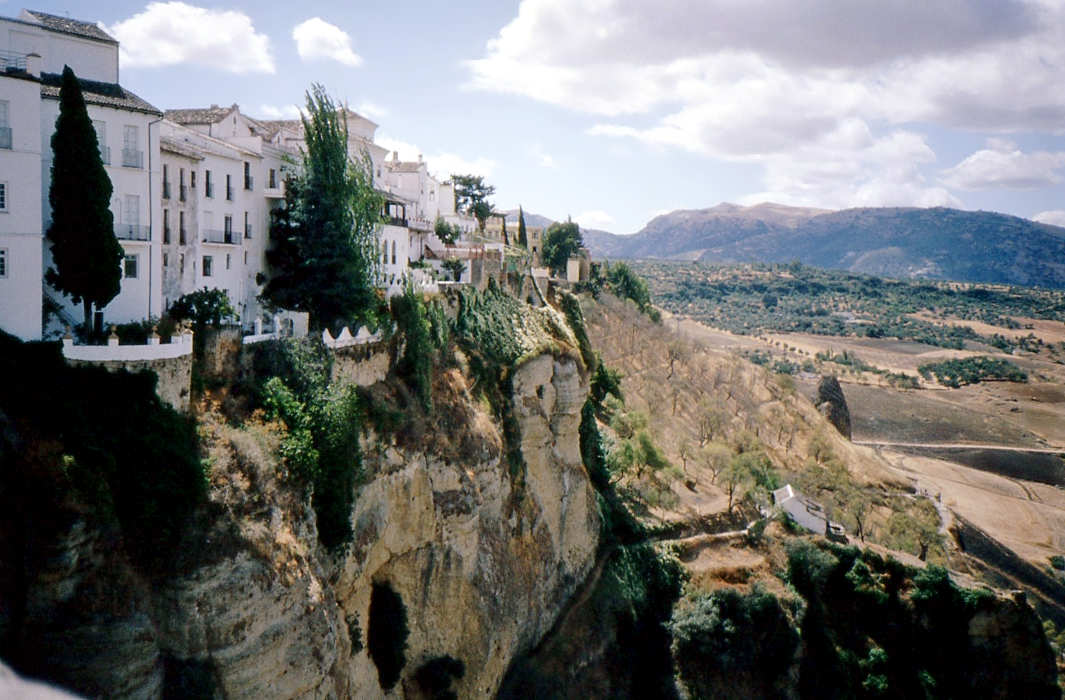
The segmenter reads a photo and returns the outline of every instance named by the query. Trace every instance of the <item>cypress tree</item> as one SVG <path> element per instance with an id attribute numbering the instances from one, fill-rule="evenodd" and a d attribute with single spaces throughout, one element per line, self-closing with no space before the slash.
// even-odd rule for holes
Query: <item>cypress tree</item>
<path id="1" fill-rule="evenodd" d="M 59 113 L 51 140 L 53 156 L 49 197 L 53 219 L 46 235 L 51 244 L 53 266 L 46 273 L 46 282 L 82 305 L 86 332 L 91 328 L 92 306 L 104 307 L 119 293 L 121 286 L 121 263 L 125 254 L 114 233 L 113 216 L 110 207 L 112 184 L 103 165 L 95 130 L 88 114 L 79 82 L 70 66 L 65 66 L 61 80 Z"/>
<path id="2" fill-rule="evenodd" d="M 519 246 L 526 248 L 528 247 L 526 225 L 522 208 L 519 204 L 518 233 L 518 238 L 517 242 Z"/>

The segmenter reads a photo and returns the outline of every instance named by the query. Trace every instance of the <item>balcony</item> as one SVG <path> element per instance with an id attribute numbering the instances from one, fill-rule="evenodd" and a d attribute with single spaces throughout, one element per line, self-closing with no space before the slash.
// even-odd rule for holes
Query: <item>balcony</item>
<path id="1" fill-rule="evenodd" d="M 114 228 L 115 236 L 120 240 L 143 241 L 151 241 L 151 230 L 149 226 L 136 224 L 116 224 Z"/>
<path id="2" fill-rule="evenodd" d="M 12 131 L 11 127 L 0 127 L 0 149 L 12 149 Z"/>
<path id="3" fill-rule="evenodd" d="M 6 51 L 0 51 L 0 69 L 4 72 L 24 72 L 27 70 L 25 54 Z"/>
<path id="4" fill-rule="evenodd" d="M 214 198 L 214 188 L 213 183 L 207 182 L 205 185 L 205 196 L 209 198 Z"/>
<path id="5" fill-rule="evenodd" d="M 179 186 L 179 200 L 183 202 L 187 200 L 187 189 L 188 189 L 186 185 L 183 184 Z"/>
<path id="6" fill-rule="evenodd" d="M 231 202 L 234 198 L 234 188 L 230 185 L 226 185 L 226 200 Z"/>
<path id="7" fill-rule="evenodd" d="M 393 216 L 385 215 L 384 218 L 384 223 L 404 228 L 408 226 L 408 220 L 405 218 Z"/>
<path id="8" fill-rule="evenodd" d="M 111 152 L 110 147 L 106 146 L 101 146 L 100 149 L 101 160 L 104 165 L 111 165 Z"/>
<path id="9" fill-rule="evenodd" d="M 170 182 L 164 180 L 162 187 L 162 194 L 163 198 L 169 200 L 171 197 L 171 189 Z"/>
<path id="10" fill-rule="evenodd" d="M 285 196 L 284 188 L 281 183 L 277 182 L 272 185 L 265 188 L 263 193 L 265 198 L 270 199 L 283 199 Z"/>
<path id="11" fill-rule="evenodd" d="M 235 245 L 239 244 L 239 238 L 234 236 L 233 230 L 225 230 L 205 229 L 203 232 L 203 242 L 207 243 L 226 244 Z"/>
<path id="12" fill-rule="evenodd" d="M 249 191 L 254 190 L 254 177 L 250 175 L 246 175 L 244 179 L 244 189 Z"/>
<path id="13" fill-rule="evenodd" d="M 143 151 L 135 149 L 122 148 L 122 164 L 124 167 L 139 168 L 143 168 Z"/>
<path id="14" fill-rule="evenodd" d="M 425 232 L 433 231 L 433 223 L 425 219 L 412 218 L 408 220 L 408 225 L 411 230 Z"/>

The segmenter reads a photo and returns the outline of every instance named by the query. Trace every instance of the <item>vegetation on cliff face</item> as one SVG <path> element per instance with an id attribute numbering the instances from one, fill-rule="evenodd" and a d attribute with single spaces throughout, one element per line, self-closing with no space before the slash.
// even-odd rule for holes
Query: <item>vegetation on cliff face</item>
<path id="1" fill-rule="evenodd" d="M 42 535 L 24 531 L 66 508 L 88 508 L 100 522 L 117 524 L 126 548 L 138 564 L 152 571 L 165 566 L 193 510 L 203 501 L 206 491 L 205 465 L 201 462 L 194 421 L 163 404 L 155 393 L 156 377 L 152 372 L 110 372 L 100 367 L 74 367 L 67 365 L 55 344 L 23 343 L 0 332 L 0 369 L 6 378 L 0 391 L 0 454 L 9 452 L 2 475 L 5 513 L 11 532 L 22 532 L 25 537 Z"/>
<path id="2" fill-rule="evenodd" d="M 312 491 L 312 504 L 316 514 L 320 542 L 330 548 L 337 548 L 352 539 L 350 516 L 355 496 L 355 488 L 362 475 L 362 459 L 359 437 L 364 418 L 356 387 L 338 385 L 330 381 L 331 354 L 317 338 L 307 339 L 284 339 L 273 346 L 272 351 L 257 356 L 261 377 L 267 377 L 260 390 L 260 400 L 269 418 L 282 422 L 287 430 L 279 448 L 281 456 L 293 479 Z"/>

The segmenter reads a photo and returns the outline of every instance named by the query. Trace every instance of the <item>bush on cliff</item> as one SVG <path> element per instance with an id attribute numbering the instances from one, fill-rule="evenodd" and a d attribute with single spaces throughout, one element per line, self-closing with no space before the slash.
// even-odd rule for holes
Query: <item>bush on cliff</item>
<path id="1" fill-rule="evenodd" d="M 355 489 L 362 476 L 362 456 L 358 438 L 364 414 L 356 386 L 341 387 L 330 382 L 331 356 L 318 339 L 284 339 L 258 357 L 257 363 L 263 375 L 270 377 L 260 388 L 260 401 L 270 417 L 283 422 L 287 431 L 280 448 L 281 456 L 292 478 L 312 491 L 312 505 L 316 514 L 319 540 L 328 548 L 337 548 L 350 541 L 352 534 L 350 518 L 355 498 Z"/>
<path id="2" fill-rule="evenodd" d="M 153 372 L 109 372 L 101 367 L 68 367 L 56 344 L 21 342 L 0 332 L 0 371 L 7 378 L 0 393 L 0 415 L 6 414 L 17 434 L 31 443 L 13 454 L 12 464 L 0 474 L 6 494 L 19 493 L 13 516 L 36 519 L 29 504 L 40 501 L 43 509 L 70 501 L 90 507 L 101 520 L 117 522 L 127 551 L 140 566 L 155 569 L 166 565 L 194 509 L 206 498 L 206 475 L 200 456 L 194 421 L 163 403 L 155 392 L 157 378 Z"/>

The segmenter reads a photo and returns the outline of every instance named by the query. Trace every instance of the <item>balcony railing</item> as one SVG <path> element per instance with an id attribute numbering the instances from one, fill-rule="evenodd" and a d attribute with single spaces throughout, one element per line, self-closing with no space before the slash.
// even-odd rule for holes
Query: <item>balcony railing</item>
<path id="1" fill-rule="evenodd" d="M 135 149 L 122 148 L 122 164 L 124 167 L 143 168 L 143 151 Z"/>
<path id="2" fill-rule="evenodd" d="M 187 186 L 183 184 L 179 186 L 179 200 L 183 202 L 187 200 Z"/>
<path id="3" fill-rule="evenodd" d="M 249 191 L 254 189 L 254 176 L 249 175 L 244 178 L 244 189 Z"/>
<path id="4" fill-rule="evenodd" d="M 26 71 L 26 55 L 7 51 L 0 51 L 0 71 L 9 72 Z"/>
<path id="5" fill-rule="evenodd" d="M 162 194 L 163 198 L 169 200 L 171 197 L 171 189 L 170 182 L 164 180 L 162 186 Z"/>
<path id="6" fill-rule="evenodd" d="M 100 149 L 101 160 L 104 165 L 111 165 L 111 151 L 110 147 L 106 146 L 101 146 Z"/>
<path id="7" fill-rule="evenodd" d="M 402 227 L 407 227 L 408 223 L 406 218 L 391 216 L 385 214 L 385 222 L 392 225 Z"/>
<path id="8" fill-rule="evenodd" d="M 114 228 L 116 237 L 121 240 L 147 241 L 151 241 L 151 230 L 149 226 L 136 224 L 115 224 Z"/>
<path id="9" fill-rule="evenodd" d="M 205 186 L 205 196 L 210 198 L 214 198 L 214 187 L 213 183 L 208 182 Z"/>
<path id="10" fill-rule="evenodd" d="M 249 223 L 245 225 L 244 237 L 251 240 L 253 231 L 252 224 Z"/>
<path id="11" fill-rule="evenodd" d="M 239 244 L 239 238 L 234 236 L 233 230 L 224 230 L 206 229 L 202 231 L 203 237 L 203 242 L 223 244 Z"/>
<path id="12" fill-rule="evenodd" d="M 281 183 L 277 183 L 273 186 L 269 186 L 263 190 L 264 197 L 271 199 L 278 198 L 284 198 L 285 194 Z"/>
<path id="13" fill-rule="evenodd" d="M 234 191 L 232 185 L 226 185 L 226 200 L 232 201 L 234 197 Z"/>
<path id="14" fill-rule="evenodd" d="M 412 230 L 427 232 L 433 230 L 433 222 L 423 219 L 412 218 L 408 220 L 408 227 Z"/>

